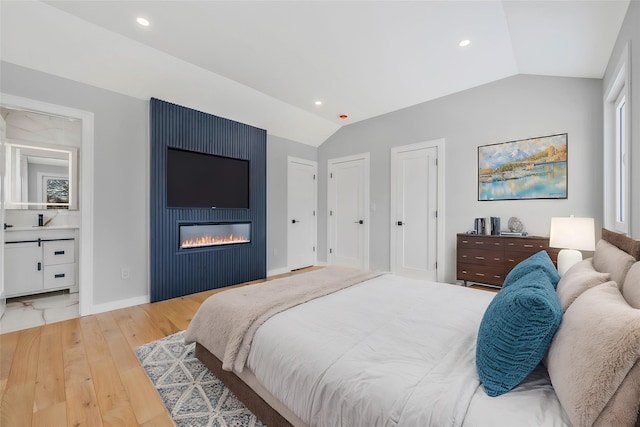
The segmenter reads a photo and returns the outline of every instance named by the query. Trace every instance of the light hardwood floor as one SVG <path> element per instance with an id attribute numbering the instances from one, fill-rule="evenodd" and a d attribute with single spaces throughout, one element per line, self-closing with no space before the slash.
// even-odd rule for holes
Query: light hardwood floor
<path id="1" fill-rule="evenodd" d="M 213 290 L 165 301 L 112 311 L 0 335 L 0 427 L 51 426 L 59 427 L 102 426 L 174 426 L 170 416 L 134 353 L 136 347 L 186 329 L 190 321 L 202 302 L 211 295 L 222 290 Z M 292 274 L 271 277 L 267 280 Z"/>

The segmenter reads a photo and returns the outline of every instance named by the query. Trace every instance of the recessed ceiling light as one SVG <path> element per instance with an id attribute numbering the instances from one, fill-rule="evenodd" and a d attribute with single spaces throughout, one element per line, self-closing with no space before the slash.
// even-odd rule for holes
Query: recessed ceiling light
<path id="1" fill-rule="evenodd" d="M 319 106 L 322 105 L 322 101 L 320 100 L 316 100 L 315 103 L 315 105 Z"/>
<path id="2" fill-rule="evenodd" d="M 344 120 L 348 118 L 348 115 L 344 114 L 340 114 L 338 117 L 342 120 Z"/>
<path id="3" fill-rule="evenodd" d="M 142 17 L 138 17 L 136 20 L 139 25 L 146 27 L 150 25 L 150 22 L 146 19 Z"/>
<path id="4" fill-rule="evenodd" d="M 466 39 L 464 40 L 462 40 L 459 44 L 460 47 L 465 47 L 469 45 L 470 44 L 470 40 Z"/>

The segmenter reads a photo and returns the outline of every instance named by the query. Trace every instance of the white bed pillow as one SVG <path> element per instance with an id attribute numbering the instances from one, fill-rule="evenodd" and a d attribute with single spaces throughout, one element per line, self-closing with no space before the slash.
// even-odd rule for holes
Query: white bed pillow
<path id="1" fill-rule="evenodd" d="M 601 239 L 597 244 L 593 259 L 593 265 L 596 270 L 600 272 L 606 272 L 611 274 L 611 280 L 615 281 L 621 289 L 626 275 L 628 271 L 635 261 L 635 258 L 607 241 Z"/>
<path id="2" fill-rule="evenodd" d="M 596 271 L 593 266 L 592 258 L 588 258 L 572 266 L 561 278 L 557 286 L 557 293 L 564 313 L 571 304 L 578 296 L 588 289 L 606 282 L 610 280 L 610 273 Z"/>
<path id="3" fill-rule="evenodd" d="M 558 398 L 574 426 L 606 426 L 631 427 L 636 423 L 640 401 L 640 310 L 632 308 L 625 300 L 615 282 L 608 282 L 585 291 L 568 308 L 549 349 L 546 362 L 550 378 Z"/>
<path id="4" fill-rule="evenodd" d="M 622 289 L 622 293 L 625 299 L 629 304 L 631 306 L 637 309 L 640 309 L 640 260 L 632 265 L 627 274 L 624 281 Z"/>

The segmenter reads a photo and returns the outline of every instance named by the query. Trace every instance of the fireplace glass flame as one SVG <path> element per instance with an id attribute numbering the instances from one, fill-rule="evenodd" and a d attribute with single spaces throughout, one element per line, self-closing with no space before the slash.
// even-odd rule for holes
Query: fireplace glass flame
<path id="1" fill-rule="evenodd" d="M 210 246 L 217 246 L 233 244 L 250 243 L 251 223 L 216 223 L 214 224 L 208 223 L 206 224 L 188 224 L 179 226 L 180 240 L 180 249 L 200 248 Z"/>

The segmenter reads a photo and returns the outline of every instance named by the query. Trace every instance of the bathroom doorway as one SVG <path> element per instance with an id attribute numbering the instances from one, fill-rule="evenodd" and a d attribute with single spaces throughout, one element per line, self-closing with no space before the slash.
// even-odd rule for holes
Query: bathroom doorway
<path id="1" fill-rule="evenodd" d="M 8 298 L 6 309 L 0 320 L 0 334 L 16 328 L 14 319 L 22 314 L 25 327 L 31 327 L 40 318 L 43 323 L 65 320 L 75 310 L 77 316 L 92 313 L 93 227 L 93 113 L 0 93 L 0 114 L 6 123 L 6 133 L 0 147 L 4 156 L 2 203 L 0 207 L 3 226 L 1 240 L 4 264 L 0 299 Z M 28 286 L 23 286 L 21 281 L 16 281 L 14 274 L 22 274 L 16 262 L 24 262 L 31 271 L 32 280 Z M 20 248 L 30 242 L 35 241 L 32 248 Z M 20 287 L 7 283 L 20 283 Z"/>

